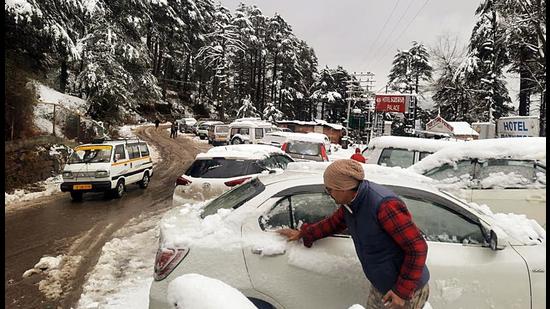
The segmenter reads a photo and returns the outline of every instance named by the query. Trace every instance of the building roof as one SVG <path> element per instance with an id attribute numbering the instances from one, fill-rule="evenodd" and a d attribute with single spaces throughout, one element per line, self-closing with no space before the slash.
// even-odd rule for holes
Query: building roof
<path id="1" fill-rule="evenodd" d="M 453 135 L 466 135 L 479 136 L 479 133 L 472 129 L 469 123 L 465 122 L 448 122 L 453 128 Z"/>

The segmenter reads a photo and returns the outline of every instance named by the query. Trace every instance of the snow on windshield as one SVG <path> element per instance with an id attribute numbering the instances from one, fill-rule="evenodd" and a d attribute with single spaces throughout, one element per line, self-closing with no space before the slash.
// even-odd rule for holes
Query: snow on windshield
<path id="1" fill-rule="evenodd" d="M 206 158 L 221 157 L 227 157 L 247 159 L 263 159 L 267 157 L 271 153 L 276 153 L 285 154 L 282 150 L 277 147 L 267 145 L 245 144 L 243 145 L 236 145 L 220 146 L 214 147 L 210 149 L 205 153 L 201 153 L 197 154 L 196 159 Z"/>
<path id="2" fill-rule="evenodd" d="M 426 157 L 422 160 L 410 167 L 411 170 L 421 174 L 444 164 L 452 164 L 460 160 L 470 158 L 486 159 L 495 158 L 510 158 L 520 160 L 533 160 L 546 161 L 546 138 L 542 137 L 526 137 L 522 138 L 504 138 L 476 140 L 458 143 L 453 146 L 444 148 L 437 152 Z"/>

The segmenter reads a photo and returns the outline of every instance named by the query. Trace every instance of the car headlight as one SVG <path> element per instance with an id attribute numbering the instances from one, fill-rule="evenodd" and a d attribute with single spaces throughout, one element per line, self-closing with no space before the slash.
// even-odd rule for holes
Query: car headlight
<path id="1" fill-rule="evenodd" d="M 62 177 L 65 178 L 74 178 L 73 173 L 69 171 L 65 171 L 62 173 Z"/>
<path id="2" fill-rule="evenodd" d="M 109 172 L 107 171 L 96 171 L 95 177 L 98 178 L 102 178 L 107 177 L 109 176 Z"/>

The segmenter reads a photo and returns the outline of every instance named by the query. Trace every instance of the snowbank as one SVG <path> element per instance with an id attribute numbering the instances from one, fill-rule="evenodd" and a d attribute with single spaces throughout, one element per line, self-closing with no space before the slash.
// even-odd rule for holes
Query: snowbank
<path id="1" fill-rule="evenodd" d="M 40 197 L 47 196 L 60 192 L 60 185 L 63 181 L 61 174 L 56 176 L 51 177 L 43 181 L 36 183 L 36 186 L 45 187 L 45 191 L 35 192 L 29 192 L 23 189 L 19 189 L 15 190 L 12 194 L 5 193 L 5 207 L 19 202 L 28 201 L 35 199 Z"/>

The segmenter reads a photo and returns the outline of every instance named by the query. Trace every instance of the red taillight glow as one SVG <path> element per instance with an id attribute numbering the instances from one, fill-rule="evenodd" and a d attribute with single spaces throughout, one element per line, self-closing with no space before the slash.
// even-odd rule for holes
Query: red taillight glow
<path id="1" fill-rule="evenodd" d="M 324 161 L 329 161 L 329 159 L 325 148 L 324 145 L 320 145 L 321 147 L 321 155 Z"/>
<path id="2" fill-rule="evenodd" d="M 176 182 L 176 186 L 181 185 L 185 186 L 190 184 L 192 183 L 191 181 L 187 179 L 182 176 L 181 176 L 177 178 Z"/>
<path id="3" fill-rule="evenodd" d="M 282 151 L 285 152 L 286 152 L 286 151 L 288 144 L 289 143 L 284 143 L 281 147 Z"/>
<path id="4" fill-rule="evenodd" d="M 223 183 L 227 186 L 232 187 L 240 184 L 253 177 L 244 177 L 246 178 L 242 178 L 225 182 Z"/>
<path id="5" fill-rule="evenodd" d="M 158 248 L 156 256 L 154 270 L 154 280 L 158 281 L 162 280 L 168 276 L 173 270 L 186 256 L 189 252 L 189 249 Z"/>

